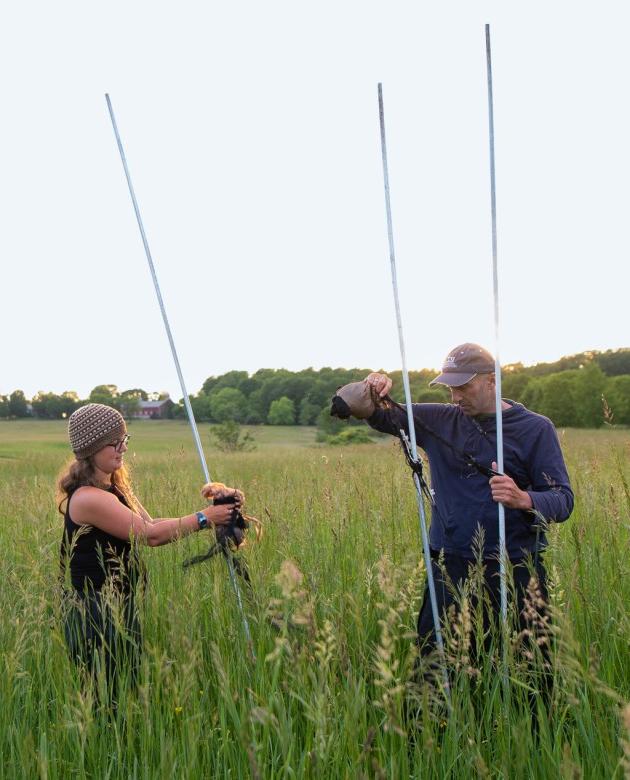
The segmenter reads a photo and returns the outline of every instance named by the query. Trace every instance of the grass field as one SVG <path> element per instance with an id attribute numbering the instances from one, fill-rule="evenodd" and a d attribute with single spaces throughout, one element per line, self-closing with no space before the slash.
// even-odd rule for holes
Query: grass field
<path id="1" fill-rule="evenodd" d="M 239 615 L 224 563 L 219 560 L 183 571 L 182 560 L 205 549 L 209 538 L 201 533 L 164 548 L 142 549 L 150 580 L 141 604 L 145 651 L 139 690 L 124 690 L 117 713 L 111 717 L 95 706 L 91 689 L 83 691 L 68 659 L 60 626 L 60 594 L 57 581 L 62 520 L 55 507 L 54 479 L 68 458 L 64 424 L 50 422 L 0 422 L 0 565 L 4 581 L 0 594 L 0 712 L 1 778 L 395 777 L 630 778 L 630 431 L 568 431 L 561 436 L 577 499 L 572 519 L 551 531 L 546 563 L 552 579 L 555 684 L 551 712 L 534 730 L 528 699 L 530 683 L 518 654 L 509 652 L 507 674 L 501 677 L 491 659 L 472 669 L 462 631 L 449 639 L 448 652 L 458 670 L 452 685 L 452 711 L 448 715 L 437 691 L 417 689 L 411 682 L 414 629 L 423 582 L 414 493 L 406 464 L 390 438 L 353 448 L 316 445 L 314 428 L 252 428 L 258 447 L 251 453 L 226 455 L 210 447 L 207 425 L 200 428 L 213 477 L 246 490 L 249 511 L 264 520 L 265 535 L 246 551 L 254 586 L 244 597 L 257 659 L 250 661 Z M 153 517 L 181 516 L 201 507 L 201 473 L 187 425 L 180 422 L 132 423 L 129 456 L 138 495 Z"/>

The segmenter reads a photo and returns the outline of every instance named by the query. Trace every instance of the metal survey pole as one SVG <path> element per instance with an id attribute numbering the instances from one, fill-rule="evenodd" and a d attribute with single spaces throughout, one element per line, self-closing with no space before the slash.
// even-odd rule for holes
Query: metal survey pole
<path id="1" fill-rule="evenodd" d="M 502 390 L 500 356 L 499 321 L 499 297 L 498 274 L 496 195 L 494 134 L 494 124 L 490 27 L 486 23 L 485 28 L 488 95 L 489 135 L 490 174 L 492 237 L 493 287 L 494 305 L 495 345 L 495 408 L 497 435 L 497 470 L 501 475 L 504 471 L 503 434 L 502 423 Z M 503 504 L 498 503 L 500 579 L 500 599 L 501 615 L 504 627 L 507 621 L 506 540 L 505 538 L 505 510 Z"/>
<path id="2" fill-rule="evenodd" d="M 411 453 L 414 460 L 418 461 L 415 427 L 412 410 L 409 377 L 406 362 L 406 357 L 401 314 L 399 300 L 391 208 L 387 155 L 382 84 L 378 83 L 378 94 L 382 157 L 387 225 L 392 282 L 400 349 Z M 415 485 L 420 527 L 431 607 L 437 647 L 442 658 L 444 657 L 444 648 L 437 603 L 430 550 L 421 485 L 418 474 L 414 472 L 413 476 Z"/>
<path id="3" fill-rule="evenodd" d="M 136 217 L 153 282 L 181 388 L 185 407 L 200 461 L 206 482 L 212 482 L 203 450 L 195 418 L 186 388 L 169 322 L 167 316 L 153 261 L 138 205 L 113 109 L 109 95 L 105 94 L 106 101 L 127 182 Z M 242 619 L 244 631 L 253 657 L 255 658 L 249 625 L 243 606 L 241 593 L 236 578 L 230 550 L 226 549 L 225 559 L 228 567 L 231 583 L 235 593 Z"/>

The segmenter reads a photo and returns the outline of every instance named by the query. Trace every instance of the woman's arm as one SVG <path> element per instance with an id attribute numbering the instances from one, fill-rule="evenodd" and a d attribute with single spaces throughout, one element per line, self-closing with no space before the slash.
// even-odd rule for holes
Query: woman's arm
<path id="1" fill-rule="evenodd" d="M 134 500 L 136 504 L 138 509 L 138 513 L 142 518 L 146 522 L 152 524 L 156 522 L 149 514 L 142 504 L 140 502 L 136 496 L 134 496 Z"/>
<path id="2" fill-rule="evenodd" d="M 120 539 L 128 540 L 133 537 L 150 546 L 162 546 L 200 529 L 195 512 L 180 518 L 173 518 L 152 520 L 144 509 L 146 518 L 126 507 L 111 493 L 92 487 L 87 486 L 78 489 L 72 497 L 72 520 L 78 525 L 92 525 Z M 221 504 L 214 506 L 207 506 L 201 510 L 208 520 L 209 524 L 218 525 L 227 524 L 231 517 L 233 506 Z"/>

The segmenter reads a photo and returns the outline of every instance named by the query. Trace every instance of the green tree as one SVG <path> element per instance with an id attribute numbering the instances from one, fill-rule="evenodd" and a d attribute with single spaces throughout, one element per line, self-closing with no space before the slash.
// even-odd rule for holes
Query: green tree
<path id="1" fill-rule="evenodd" d="M 624 348 L 617 350 L 608 350 L 602 353 L 597 353 L 595 359 L 598 365 L 607 376 L 613 376 L 630 375 L 630 348 Z"/>
<path id="2" fill-rule="evenodd" d="M 118 400 L 119 407 L 121 412 L 125 418 L 129 419 L 133 414 L 139 410 L 141 401 L 148 401 L 148 396 L 147 392 L 140 388 L 133 388 L 120 393 Z"/>
<path id="3" fill-rule="evenodd" d="M 612 424 L 626 425 L 630 425 L 630 375 L 621 375 L 608 378 L 606 382 L 603 395 L 612 414 Z"/>
<path id="4" fill-rule="evenodd" d="M 51 392 L 47 393 L 42 391 L 38 391 L 31 401 L 34 416 L 43 419 L 58 419 L 62 417 L 63 409 L 63 400 L 60 396 Z"/>
<path id="5" fill-rule="evenodd" d="M 206 395 L 210 394 L 219 380 L 219 378 L 214 376 L 209 376 L 204 382 L 200 391 L 202 393 Z"/>
<path id="6" fill-rule="evenodd" d="M 428 370 L 422 370 L 418 371 L 409 371 L 409 378 L 411 397 L 414 402 L 424 402 L 424 398 L 428 398 L 431 401 L 444 402 L 450 399 L 448 391 L 442 385 L 430 389 L 429 384 L 436 376 L 439 372 Z M 402 377 L 402 371 L 395 371 L 391 372 L 384 372 L 392 379 L 393 385 L 390 394 L 394 400 L 404 404 L 404 389 Z M 360 378 L 363 379 L 370 371 L 366 371 Z"/>
<path id="7" fill-rule="evenodd" d="M 133 388 L 121 392 L 119 396 L 126 398 L 137 398 L 138 400 L 147 401 L 149 400 L 149 394 L 144 389 L 140 388 Z"/>
<path id="8" fill-rule="evenodd" d="M 68 416 L 74 412 L 82 403 L 76 391 L 64 391 L 61 396 L 63 403 L 62 416 Z"/>
<path id="9" fill-rule="evenodd" d="M 289 398 L 284 396 L 271 403 L 267 419 L 267 422 L 272 425 L 293 425 L 295 422 L 295 403 Z"/>
<path id="10" fill-rule="evenodd" d="M 99 385 L 92 389 L 89 396 L 89 401 L 92 403 L 99 403 L 111 406 L 115 408 L 119 408 L 119 394 L 117 386 L 112 384 L 102 384 L 104 385 Z"/>
<path id="11" fill-rule="evenodd" d="M 200 393 L 197 397 L 189 396 L 191 406 L 196 420 L 205 421 L 212 419 L 212 415 L 210 403 L 210 399 L 207 395 Z M 182 400 L 182 416 L 185 416 L 185 407 L 183 407 L 183 398 Z"/>
<path id="12" fill-rule="evenodd" d="M 28 416 L 28 411 L 27 402 L 23 390 L 14 390 L 9 397 L 9 416 L 17 418 L 23 418 Z"/>
<path id="13" fill-rule="evenodd" d="M 51 399 L 56 399 L 59 397 L 51 393 L 46 393 L 40 390 L 35 394 L 31 400 L 31 403 L 34 416 L 40 419 L 56 418 L 55 410 L 51 408 Z"/>
<path id="14" fill-rule="evenodd" d="M 225 388 L 232 388 L 237 389 L 247 395 L 258 387 L 258 383 L 250 378 L 247 371 L 232 370 L 218 377 L 211 376 L 207 378 L 203 384 L 201 392 L 209 395 L 218 390 Z"/>
<path id="15" fill-rule="evenodd" d="M 530 381 L 530 377 L 524 373 L 520 372 L 504 372 L 502 376 L 502 396 L 518 402 L 523 402 L 524 394 L 527 387 Z"/>
<path id="16" fill-rule="evenodd" d="M 9 398 L 8 396 L 0 395 L 0 418 L 6 419 L 10 416 Z"/>
<path id="17" fill-rule="evenodd" d="M 266 419 L 268 411 L 265 404 L 261 389 L 256 389 L 248 396 L 248 407 L 246 421 L 251 424 L 263 424 Z"/>
<path id="18" fill-rule="evenodd" d="M 248 382 L 249 378 L 248 372 L 236 370 L 232 370 L 220 376 L 217 381 L 214 390 L 226 388 L 231 388 L 243 391 L 242 389 L 244 384 Z"/>
<path id="19" fill-rule="evenodd" d="M 238 422 L 242 422 L 246 417 L 248 409 L 247 399 L 241 391 L 232 387 L 225 387 L 209 395 L 212 418 L 218 422 L 222 423 L 232 420 Z"/>
<path id="20" fill-rule="evenodd" d="M 184 399 L 180 398 L 178 402 L 172 407 L 171 412 L 172 418 L 177 419 L 181 418 L 186 417 L 186 410 L 184 404 Z"/>
<path id="21" fill-rule="evenodd" d="M 576 418 L 574 425 L 579 427 L 596 428 L 601 427 L 604 421 L 602 402 L 602 396 L 606 382 L 606 378 L 599 366 L 594 362 L 577 371 L 574 380 L 573 396 L 575 400 Z"/>
<path id="22" fill-rule="evenodd" d="M 310 393 L 301 400 L 299 407 L 298 419 L 299 425 L 311 425 L 315 423 L 321 408 L 321 404 L 314 403 L 310 398 Z"/>
<path id="23" fill-rule="evenodd" d="M 538 378 L 530 378 L 530 380 L 524 388 L 522 394 L 520 401 L 529 409 L 539 413 L 543 413 L 541 408 L 542 404 L 544 379 Z"/>
<path id="24" fill-rule="evenodd" d="M 630 373 L 623 370 L 630 358 L 630 349 L 602 352 L 593 351 L 565 357 L 553 363 L 542 363 L 527 367 L 518 362 L 503 367 L 503 396 L 521 402 L 534 411 L 550 414 L 557 424 L 591 426 L 601 424 L 601 399 L 597 400 L 606 381 L 606 375 Z M 204 408 L 205 419 L 235 419 L 253 424 L 268 422 L 273 402 L 286 398 L 293 401 L 297 423 L 305 425 L 319 423 L 323 432 L 329 435 L 341 424 L 328 417 L 328 403 L 339 386 L 363 379 L 372 370 L 365 368 L 322 368 L 316 371 L 311 367 L 296 373 L 283 369 L 260 369 L 251 376 L 245 371 L 230 371 L 222 375 L 206 379 L 200 394 L 212 399 L 228 389 L 240 392 L 247 399 L 246 410 L 242 412 L 240 395 L 236 410 L 225 411 L 221 400 L 217 418 L 201 399 L 196 402 Z M 422 403 L 450 402 L 448 388 L 441 386 L 430 388 L 428 383 L 437 375 L 435 370 L 422 369 L 410 372 L 411 397 L 414 401 Z M 392 397 L 401 403 L 404 399 L 401 371 L 388 372 L 393 382 Z M 566 374 L 566 379 L 549 379 Z M 181 414 L 181 409 L 175 409 L 173 415 Z M 616 395 L 616 406 L 621 407 Z"/>
<path id="25" fill-rule="evenodd" d="M 449 403 L 451 399 L 449 390 L 443 386 L 425 389 L 412 396 L 413 402 L 422 403 Z"/>
<path id="26" fill-rule="evenodd" d="M 291 372 L 284 369 L 280 369 L 275 371 L 262 381 L 260 389 L 262 402 L 268 416 L 272 402 L 279 399 L 284 396 L 289 397 L 288 387 L 291 376 Z M 295 402 L 295 399 L 291 398 Z"/>
<path id="27" fill-rule="evenodd" d="M 575 426 L 579 416 L 575 401 L 575 374 L 577 370 L 573 370 L 549 375 L 543 379 L 541 404 L 539 411 L 551 419 L 555 426 Z"/>

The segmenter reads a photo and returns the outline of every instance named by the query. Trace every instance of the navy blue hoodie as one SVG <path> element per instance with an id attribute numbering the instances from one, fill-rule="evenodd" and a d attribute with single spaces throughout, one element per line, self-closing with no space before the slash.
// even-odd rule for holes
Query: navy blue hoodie
<path id="1" fill-rule="evenodd" d="M 430 548 L 468 557 L 474 557 L 473 541 L 479 527 L 485 532 L 484 558 L 498 553 L 498 505 L 492 499 L 488 478 L 466 463 L 462 456 L 450 449 L 429 433 L 428 429 L 452 444 L 455 449 L 469 453 L 481 464 L 488 467 L 496 460 L 496 422 L 494 414 L 472 418 L 463 413 L 456 404 L 413 404 L 417 443 L 426 451 L 429 460 L 432 486 L 435 494 L 430 533 Z M 534 509 L 548 521 L 561 522 L 567 519 L 572 511 L 574 499 L 555 428 L 548 418 L 530 411 L 520 404 L 506 399 L 511 406 L 503 412 L 504 472 L 531 495 Z M 505 508 L 505 517 L 507 554 L 513 561 L 546 547 L 546 539 L 534 512 Z M 407 416 L 401 409 L 393 408 L 388 410 L 378 410 L 367 422 L 376 430 L 396 435 L 401 427 L 408 433 Z"/>

